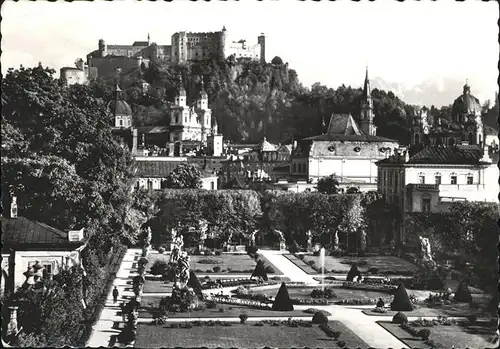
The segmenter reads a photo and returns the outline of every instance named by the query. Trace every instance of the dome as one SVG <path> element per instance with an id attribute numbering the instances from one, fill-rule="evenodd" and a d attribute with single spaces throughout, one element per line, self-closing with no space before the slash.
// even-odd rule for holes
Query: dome
<path id="1" fill-rule="evenodd" d="M 283 61 L 282 60 L 279 56 L 276 56 L 271 60 L 271 64 L 276 65 L 283 65 Z"/>
<path id="2" fill-rule="evenodd" d="M 479 100 L 470 93 L 470 86 L 464 84 L 463 94 L 454 101 L 452 108 L 452 113 L 454 117 L 465 114 L 466 115 L 480 115 L 482 110 Z"/>
<path id="3" fill-rule="evenodd" d="M 111 114 L 116 115 L 132 115 L 132 111 L 130 105 L 129 107 L 128 103 L 122 100 L 114 100 L 116 101 L 111 101 L 108 105 Z"/>

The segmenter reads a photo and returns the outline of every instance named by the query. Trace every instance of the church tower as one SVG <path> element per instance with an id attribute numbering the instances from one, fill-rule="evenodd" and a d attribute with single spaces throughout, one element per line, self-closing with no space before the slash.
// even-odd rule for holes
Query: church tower
<path id="1" fill-rule="evenodd" d="M 363 92 L 363 96 L 361 106 L 360 124 L 362 132 L 366 135 L 370 135 L 375 136 L 376 134 L 376 127 L 373 121 L 374 117 L 373 108 L 373 102 L 371 97 L 371 93 L 370 82 L 368 76 L 368 66 L 366 69 L 366 74 L 364 84 Z"/>
<path id="2" fill-rule="evenodd" d="M 178 92 L 176 97 L 175 98 L 175 104 L 180 107 L 186 107 L 186 91 L 183 84 L 182 77 L 180 77 L 180 84 Z"/>
<path id="3" fill-rule="evenodd" d="M 114 118 L 114 128 L 130 128 L 132 125 L 132 110 L 126 101 L 123 100 L 122 90 L 116 82 L 115 91 L 115 99 L 108 104 L 108 109 L 111 114 Z"/>

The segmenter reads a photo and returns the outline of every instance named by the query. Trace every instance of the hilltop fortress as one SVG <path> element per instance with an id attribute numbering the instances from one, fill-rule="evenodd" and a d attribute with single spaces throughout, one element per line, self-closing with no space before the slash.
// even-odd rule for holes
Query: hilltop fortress
<path id="1" fill-rule="evenodd" d="M 201 32 L 195 33 L 182 31 L 172 34 L 171 45 L 160 45 L 150 41 L 149 35 L 146 41 L 137 41 L 130 45 L 109 45 L 101 38 L 98 43 L 98 49 L 89 53 L 87 57 L 87 67 L 80 69 L 88 73 L 88 78 L 92 79 L 98 76 L 102 77 L 113 76 L 118 68 L 124 71 L 139 67 L 143 65 L 148 66 L 149 62 L 170 63 L 175 64 L 214 58 L 224 59 L 233 55 L 236 59 L 248 59 L 265 62 L 265 34 L 258 35 L 257 44 L 249 45 L 246 40 L 230 41 L 227 30 L 224 26 L 220 32 Z M 62 68 L 61 77 L 70 73 L 74 75 L 75 68 Z"/>

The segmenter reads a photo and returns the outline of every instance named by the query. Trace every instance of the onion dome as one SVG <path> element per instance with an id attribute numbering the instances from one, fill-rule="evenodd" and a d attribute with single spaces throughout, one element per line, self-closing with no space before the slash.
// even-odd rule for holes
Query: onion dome
<path id="1" fill-rule="evenodd" d="M 116 116 L 117 115 L 132 115 L 132 110 L 128 103 L 123 100 L 122 91 L 119 86 L 120 85 L 116 84 L 115 95 L 115 100 L 109 102 L 108 104 L 108 108 L 111 114 Z"/>
<path id="2" fill-rule="evenodd" d="M 452 113 L 454 118 L 461 115 L 480 115 L 482 110 L 479 100 L 470 93 L 470 86 L 466 83 L 463 89 L 463 94 L 454 101 L 452 108 Z"/>

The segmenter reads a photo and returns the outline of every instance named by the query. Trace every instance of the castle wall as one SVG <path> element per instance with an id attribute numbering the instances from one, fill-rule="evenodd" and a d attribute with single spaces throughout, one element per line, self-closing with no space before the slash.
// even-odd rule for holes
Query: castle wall
<path id="1" fill-rule="evenodd" d="M 116 68 L 118 67 L 125 71 L 126 71 L 140 67 L 141 61 L 135 58 L 123 57 L 112 57 L 108 56 L 103 58 L 97 57 L 93 57 L 89 59 L 89 66 L 97 68 L 99 78 L 100 77 L 105 77 L 114 76 L 116 73 Z"/>

